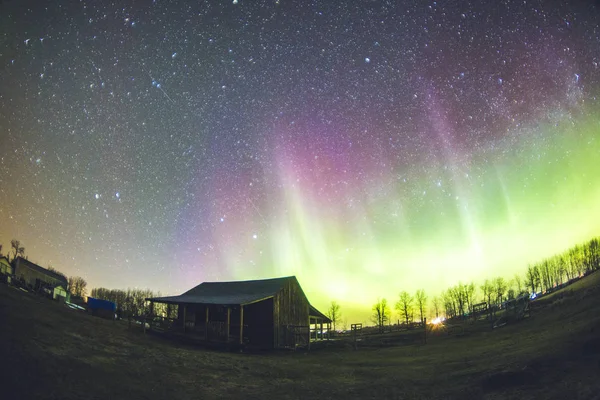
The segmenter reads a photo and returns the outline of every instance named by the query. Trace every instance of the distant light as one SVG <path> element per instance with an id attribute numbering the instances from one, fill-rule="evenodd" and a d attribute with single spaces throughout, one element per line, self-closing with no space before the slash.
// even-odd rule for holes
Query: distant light
<path id="1" fill-rule="evenodd" d="M 120 198 L 120 193 L 118 192 L 116 192 L 115 195 L 116 198 Z"/>
<path id="2" fill-rule="evenodd" d="M 253 234 L 253 239 L 257 239 L 258 235 L 257 237 L 257 234 Z"/>
<path id="3" fill-rule="evenodd" d="M 238 0 L 233 0 L 233 4 L 238 4 Z"/>
<path id="4" fill-rule="evenodd" d="M 100 196 L 97 192 L 95 195 L 96 200 L 97 199 L 101 198 L 100 197 Z"/>
<path id="5" fill-rule="evenodd" d="M 365 60 L 366 63 L 370 63 L 370 61 L 371 61 L 369 57 L 366 57 Z"/>

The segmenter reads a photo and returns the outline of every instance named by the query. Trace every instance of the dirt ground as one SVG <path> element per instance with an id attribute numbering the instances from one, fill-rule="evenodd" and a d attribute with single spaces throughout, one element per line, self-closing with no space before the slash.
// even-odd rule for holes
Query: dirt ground
<path id="1" fill-rule="evenodd" d="M 356 350 L 340 341 L 333 341 L 327 346 L 307 352 L 230 353 L 177 343 L 155 335 L 144 334 L 140 329 L 129 329 L 126 322 L 102 320 L 34 295 L 0 284 L 0 399 L 187 399 L 245 398 L 252 399 L 332 398 L 391 399 L 471 398 L 476 399 L 600 399 L 600 273 L 595 273 L 543 301 L 535 302 L 531 317 L 521 322 L 494 330 L 467 323 L 461 328 L 462 335 L 448 335 L 442 332 L 430 337 L 426 345 L 401 340 L 390 333 L 387 340 L 370 337 Z"/>

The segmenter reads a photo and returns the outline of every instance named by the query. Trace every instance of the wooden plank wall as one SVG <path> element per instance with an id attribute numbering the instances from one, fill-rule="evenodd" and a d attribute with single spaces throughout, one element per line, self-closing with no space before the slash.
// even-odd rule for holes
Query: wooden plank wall
<path id="1" fill-rule="evenodd" d="M 274 348 L 294 347 L 295 344 L 285 328 L 288 325 L 298 326 L 307 325 L 309 320 L 309 303 L 300 286 L 296 279 L 289 279 L 284 285 L 281 291 L 277 293 L 274 299 Z"/>

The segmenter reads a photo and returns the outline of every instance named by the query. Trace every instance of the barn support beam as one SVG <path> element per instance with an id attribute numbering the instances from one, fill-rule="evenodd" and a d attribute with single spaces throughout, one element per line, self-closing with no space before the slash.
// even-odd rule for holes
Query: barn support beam
<path id="1" fill-rule="evenodd" d="M 227 307 L 227 311 L 226 330 L 226 342 L 229 342 L 230 334 L 230 326 L 231 308 L 229 307 Z"/>
<path id="2" fill-rule="evenodd" d="M 240 307 L 240 321 L 239 340 L 239 344 L 242 345 L 243 345 L 243 335 L 244 317 L 244 307 L 242 304 Z"/>
<path id="3" fill-rule="evenodd" d="M 308 334 L 307 339 L 308 337 L 307 344 L 307 348 L 310 352 L 311 333 L 311 323 L 312 321 L 310 316 L 309 314 L 308 323 Z"/>
<path id="4" fill-rule="evenodd" d="M 205 338 L 203 338 L 207 341 L 208 341 L 208 337 L 209 327 L 208 328 L 209 322 L 209 307 L 207 304 L 205 307 Z"/>

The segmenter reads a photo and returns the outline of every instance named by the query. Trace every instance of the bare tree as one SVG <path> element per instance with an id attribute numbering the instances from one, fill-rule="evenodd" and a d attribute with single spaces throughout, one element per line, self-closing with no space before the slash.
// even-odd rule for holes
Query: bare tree
<path id="1" fill-rule="evenodd" d="M 521 277 L 517 274 L 516 273 L 513 279 L 513 282 L 518 294 L 521 294 L 523 291 L 523 283 Z"/>
<path id="2" fill-rule="evenodd" d="M 12 240 L 11 241 L 11 249 L 13 253 L 13 261 L 19 256 L 24 257 L 25 252 L 25 248 L 22 246 L 19 240 L 14 239 Z"/>
<path id="3" fill-rule="evenodd" d="M 580 275 L 583 271 L 583 265 L 581 251 L 581 246 L 574 246 L 573 248 L 569 249 L 568 254 L 568 260 L 570 272 L 573 277 Z"/>
<path id="4" fill-rule="evenodd" d="M 411 295 L 406 291 L 402 291 L 399 295 L 399 299 L 395 306 L 396 310 L 398 310 L 403 316 L 404 314 L 405 321 L 408 326 L 409 322 L 409 318 L 411 317 L 413 310 L 413 299 Z"/>
<path id="5" fill-rule="evenodd" d="M 332 301 L 328 310 L 327 314 L 328 318 L 330 318 L 333 324 L 333 328 L 335 332 L 336 329 L 336 325 L 338 321 L 339 322 L 341 318 L 341 313 L 340 306 L 336 301 Z"/>
<path id="6" fill-rule="evenodd" d="M 540 284 L 540 277 L 539 270 L 537 266 L 538 265 L 531 266 L 533 265 L 529 265 L 527 271 L 526 278 L 527 276 L 527 283 L 531 289 L 534 294 L 538 291 Z"/>
<path id="7" fill-rule="evenodd" d="M 68 280 L 68 290 L 73 296 L 82 297 L 86 295 L 87 287 L 87 282 L 81 277 L 70 277 Z"/>
<path id="8" fill-rule="evenodd" d="M 587 244 L 590 261 L 590 270 L 596 270 L 600 268 L 600 241 L 598 238 L 594 238 Z"/>
<path id="9" fill-rule="evenodd" d="M 423 322 L 424 320 L 424 309 L 426 308 L 427 298 L 424 289 L 418 289 L 415 295 L 416 304 L 419 310 L 420 314 L 420 321 Z"/>
<path id="10" fill-rule="evenodd" d="M 470 313 L 472 313 L 473 309 L 474 298 L 475 296 L 476 288 L 475 284 L 472 282 L 464 286 L 465 296 L 466 301 L 469 314 Z"/>
<path id="11" fill-rule="evenodd" d="M 383 333 L 384 328 L 389 319 L 390 315 L 390 311 L 385 298 L 381 299 L 378 299 L 377 303 L 372 307 L 373 313 L 372 318 L 378 327 L 380 332 Z"/>
<path id="12" fill-rule="evenodd" d="M 434 309 L 435 317 L 437 318 L 439 317 L 440 303 L 440 298 L 437 296 L 435 296 L 432 300 L 432 304 Z"/>
<path id="13" fill-rule="evenodd" d="M 471 285 L 466 285 L 459 282 L 459 284 L 455 286 L 448 289 L 445 293 L 446 298 L 445 301 L 448 306 L 450 306 L 451 312 L 446 314 L 451 317 L 458 316 L 464 317 L 466 312 L 466 306 L 468 309 L 470 302 L 469 297 L 471 293 L 469 287 Z M 474 294 L 474 284 L 472 289 Z"/>
<path id="14" fill-rule="evenodd" d="M 556 267 L 556 271 L 558 276 L 558 283 L 562 284 L 565 276 L 566 274 L 567 280 L 567 281 L 570 280 L 570 275 L 567 267 L 567 263 L 564 256 L 562 255 L 557 255 L 554 259 Z"/>
<path id="15" fill-rule="evenodd" d="M 451 318 L 456 316 L 458 312 L 457 313 L 457 308 L 455 298 L 452 293 L 452 288 L 442 291 L 441 296 L 442 302 L 445 312 L 446 317 Z"/>
<path id="16" fill-rule="evenodd" d="M 484 298 L 487 302 L 488 303 L 488 307 L 491 307 L 492 303 L 492 297 L 494 290 L 494 285 L 490 281 L 486 279 L 481 287 L 481 289 L 483 293 Z"/>
<path id="17" fill-rule="evenodd" d="M 507 290 L 507 285 L 503 277 L 499 277 L 494 280 L 494 287 L 497 298 L 497 302 L 498 304 L 502 303 L 502 301 L 503 297 Z"/>
<path id="18" fill-rule="evenodd" d="M 515 293 L 515 289 L 511 288 L 509 288 L 507 294 L 507 298 L 508 300 L 512 300 L 515 299 L 516 295 Z"/>

